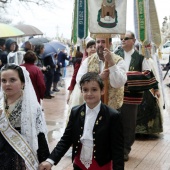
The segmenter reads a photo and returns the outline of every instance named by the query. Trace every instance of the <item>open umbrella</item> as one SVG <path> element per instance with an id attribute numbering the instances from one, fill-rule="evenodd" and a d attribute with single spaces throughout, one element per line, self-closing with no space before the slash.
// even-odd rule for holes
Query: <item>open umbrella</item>
<path id="1" fill-rule="evenodd" d="M 37 28 L 35 26 L 23 24 L 18 24 L 20 25 L 16 25 L 14 26 L 25 33 L 25 36 L 32 36 L 39 35 L 43 35 L 43 32 L 41 31 Z"/>
<path id="2" fill-rule="evenodd" d="M 2 23 L 0 23 L 0 38 L 4 38 L 13 37 L 23 36 L 24 34 L 25 33 L 20 30 L 10 25 Z"/>
<path id="3" fill-rule="evenodd" d="M 65 45 L 61 43 L 56 41 L 51 41 L 53 42 L 46 43 L 44 44 L 45 48 L 44 52 L 43 57 L 47 55 L 45 54 L 47 54 L 52 52 L 57 53 L 61 50 L 64 49 L 66 49 L 66 46 Z"/>
<path id="4" fill-rule="evenodd" d="M 32 38 L 28 40 L 34 45 L 36 45 L 44 43 L 48 43 L 50 41 L 46 38 L 42 37 L 38 38 Z"/>

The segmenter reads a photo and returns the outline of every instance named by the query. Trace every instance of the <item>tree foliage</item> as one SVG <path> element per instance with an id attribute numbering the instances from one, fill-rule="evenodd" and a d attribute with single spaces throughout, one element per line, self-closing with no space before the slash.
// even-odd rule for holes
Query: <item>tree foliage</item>
<path id="1" fill-rule="evenodd" d="M 51 8 L 55 7 L 54 2 L 53 0 L 16 0 L 18 1 L 14 0 L 0 0 L 0 14 L 1 12 L 0 18 L 0 22 L 3 23 L 9 24 L 12 23 L 12 20 L 7 17 L 6 14 L 9 14 L 9 10 L 10 8 L 12 3 L 15 2 L 16 6 L 18 4 L 21 4 L 24 8 L 29 9 L 31 9 L 31 5 L 34 4 L 38 6 L 39 6 L 49 9 L 53 9 Z M 17 13 L 17 11 L 14 12 Z"/>
<path id="2" fill-rule="evenodd" d="M 51 2 L 48 0 L 19 0 L 19 2 L 26 3 L 32 3 L 36 4 L 40 6 L 46 6 L 47 4 L 47 6 L 51 4 L 52 6 L 52 2 Z M 6 5 L 10 3 L 15 0 L 0 0 L 0 8 L 4 8 L 4 9 L 8 6 Z"/>
<path id="3" fill-rule="evenodd" d="M 50 3 L 46 0 L 18 0 L 22 2 L 35 3 L 38 5 L 42 5 Z M 4 4 L 10 3 L 12 0 L 0 0 L 1 3 Z"/>
<path id="4" fill-rule="evenodd" d="M 12 20 L 7 18 L 3 17 L 0 16 L 0 23 L 4 23 L 9 24 L 13 21 Z"/>

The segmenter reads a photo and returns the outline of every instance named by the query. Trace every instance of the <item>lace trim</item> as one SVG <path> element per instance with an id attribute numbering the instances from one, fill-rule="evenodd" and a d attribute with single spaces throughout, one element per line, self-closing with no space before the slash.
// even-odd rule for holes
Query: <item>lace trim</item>
<path id="1" fill-rule="evenodd" d="M 82 144 L 82 147 L 80 155 L 80 159 L 82 163 L 83 165 L 84 163 L 84 166 L 88 169 L 92 163 L 92 158 L 93 150 L 93 146 L 89 146 Z"/>

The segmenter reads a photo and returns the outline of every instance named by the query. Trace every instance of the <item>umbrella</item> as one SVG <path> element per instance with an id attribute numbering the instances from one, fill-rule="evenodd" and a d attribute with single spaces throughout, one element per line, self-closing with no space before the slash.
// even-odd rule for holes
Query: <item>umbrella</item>
<path id="1" fill-rule="evenodd" d="M 0 38 L 1 38 L 16 37 L 24 35 L 24 32 L 23 32 L 16 28 L 10 25 L 4 24 L 5 23 L 0 23 Z"/>
<path id="2" fill-rule="evenodd" d="M 66 46 L 65 45 L 61 43 L 56 41 L 51 41 L 53 42 L 46 43 L 44 44 L 45 48 L 43 55 L 43 57 L 47 55 L 47 54 L 52 52 L 57 53 L 61 50 L 64 49 L 66 49 Z"/>
<path id="3" fill-rule="evenodd" d="M 43 37 L 39 38 L 32 38 L 28 40 L 34 45 L 36 45 L 44 43 L 48 43 L 50 41 L 46 38 Z"/>
<path id="4" fill-rule="evenodd" d="M 42 31 L 41 31 L 37 28 L 36 27 L 31 25 L 19 24 L 20 25 L 16 25 L 14 26 L 25 33 L 25 36 L 32 36 L 39 35 L 43 35 Z"/>

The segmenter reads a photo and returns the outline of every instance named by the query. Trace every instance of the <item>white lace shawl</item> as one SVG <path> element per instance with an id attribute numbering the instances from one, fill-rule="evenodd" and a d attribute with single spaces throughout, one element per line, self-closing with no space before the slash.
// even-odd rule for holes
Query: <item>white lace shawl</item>
<path id="1" fill-rule="evenodd" d="M 37 135 L 41 132 L 45 134 L 47 140 L 47 129 L 45 121 L 44 114 L 40 105 L 38 101 L 31 81 L 29 75 L 28 71 L 24 68 L 26 67 L 21 67 L 23 71 L 25 79 L 25 86 L 23 92 L 22 112 L 21 117 L 21 133 L 27 141 L 35 153 L 37 153 L 38 145 L 38 140 Z"/>

